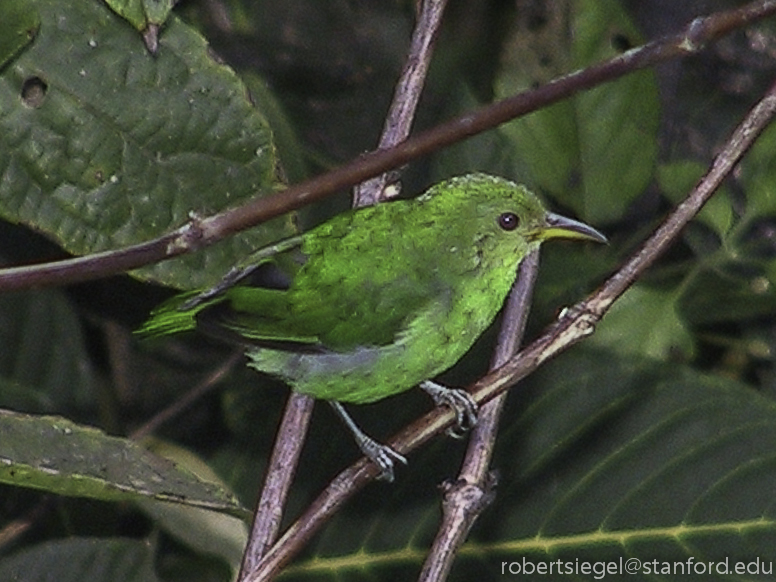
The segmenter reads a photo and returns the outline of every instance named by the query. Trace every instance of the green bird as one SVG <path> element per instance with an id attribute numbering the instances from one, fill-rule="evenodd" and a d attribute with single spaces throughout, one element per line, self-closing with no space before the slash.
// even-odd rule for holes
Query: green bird
<path id="1" fill-rule="evenodd" d="M 601 233 L 582 223 L 547 212 L 538 198 L 523 186 L 486 174 L 471 174 L 440 182 L 418 197 L 347 211 L 308 231 L 260 249 L 230 271 L 219 284 L 209 290 L 184 293 L 159 306 L 138 332 L 141 336 L 157 336 L 197 329 L 244 344 L 249 366 L 284 380 L 296 391 L 329 401 L 354 433 L 361 450 L 381 468 L 381 478 L 392 481 L 394 461 L 407 462 L 402 455 L 365 435 L 350 418 L 341 403 L 370 403 L 419 385 L 439 404 L 454 408 L 460 429 L 475 425 L 477 407 L 467 392 L 438 385 L 430 380 L 456 363 L 495 318 L 515 280 L 519 262 L 546 239 L 558 238 L 607 241 Z"/>

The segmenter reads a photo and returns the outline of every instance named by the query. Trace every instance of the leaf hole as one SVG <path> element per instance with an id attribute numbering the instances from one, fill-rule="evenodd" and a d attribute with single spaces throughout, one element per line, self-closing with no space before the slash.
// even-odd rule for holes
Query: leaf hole
<path id="1" fill-rule="evenodd" d="M 620 33 L 615 33 L 617 34 L 612 35 L 611 40 L 612 47 L 617 51 L 621 53 L 625 52 L 633 48 L 634 45 L 630 39 L 625 35 Z"/>
<path id="2" fill-rule="evenodd" d="M 48 87 L 45 81 L 39 77 L 33 76 L 25 80 L 22 86 L 21 97 L 24 104 L 32 108 L 39 108 L 44 102 Z"/>

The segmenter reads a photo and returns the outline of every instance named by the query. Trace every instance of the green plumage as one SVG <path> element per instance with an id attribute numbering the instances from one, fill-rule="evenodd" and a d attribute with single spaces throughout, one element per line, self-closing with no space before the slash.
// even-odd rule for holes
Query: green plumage
<path id="1" fill-rule="evenodd" d="M 548 238 L 558 237 L 603 240 L 603 236 L 585 225 L 547 213 L 537 198 L 523 187 L 493 176 L 473 174 L 440 183 L 416 199 L 391 202 L 346 212 L 304 234 L 254 254 L 255 266 L 272 264 L 285 272 L 289 287 L 268 289 L 250 285 L 246 277 L 192 306 L 196 292 L 186 293 L 157 308 L 139 333 L 148 336 L 176 333 L 200 326 L 208 330 L 219 330 L 245 343 L 250 366 L 286 380 L 294 390 L 323 399 L 363 404 L 399 393 L 441 373 L 458 361 L 495 317 L 515 279 L 518 264 L 527 253 Z"/>

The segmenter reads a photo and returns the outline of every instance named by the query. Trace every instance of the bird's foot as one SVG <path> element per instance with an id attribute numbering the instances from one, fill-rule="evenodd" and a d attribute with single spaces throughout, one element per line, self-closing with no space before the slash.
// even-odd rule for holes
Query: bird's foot
<path id="1" fill-rule="evenodd" d="M 365 435 L 363 439 L 357 438 L 357 443 L 362 452 L 374 463 L 380 468 L 381 472 L 377 479 L 392 483 L 394 479 L 394 466 L 395 460 L 407 465 L 407 459 L 402 455 L 389 446 L 380 443 Z"/>
<path id="2" fill-rule="evenodd" d="M 472 429 L 477 423 L 478 407 L 469 393 L 461 389 L 449 388 L 431 381 L 424 381 L 419 385 L 423 390 L 429 394 L 437 406 L 446 406 L 450 408 L 455 412 L 456 418 L 456 424 L 447 430 L 447 434 L 454 438 L 462 438 L 466 432 Z"/>
<path id="3" fill-rule="evenodd" d="M 380 468 L 381 472 L 377 478 L 388 482 L 394 481 L 394 462 L 398 461 L 406 465 L 407 461 L 405 457 L 389 446 L 381 444 L 370 437 L 359 428 L 341 404 L 335 401 L 329 401 L 330 405 L 340 417 L 352 433 L 361 452 Z"/>

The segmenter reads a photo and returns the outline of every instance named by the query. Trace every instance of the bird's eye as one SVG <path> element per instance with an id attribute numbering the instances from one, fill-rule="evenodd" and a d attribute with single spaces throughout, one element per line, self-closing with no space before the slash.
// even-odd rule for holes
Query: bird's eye
<path id="1" fill-rule="evenodd" d="M 515 213 L 511 212 L 505 212 L 499 216 L 497 221 L 499 226 L 504 230 L 509 231 L 513 230 L 519 226 L 519 217 Z"/>

